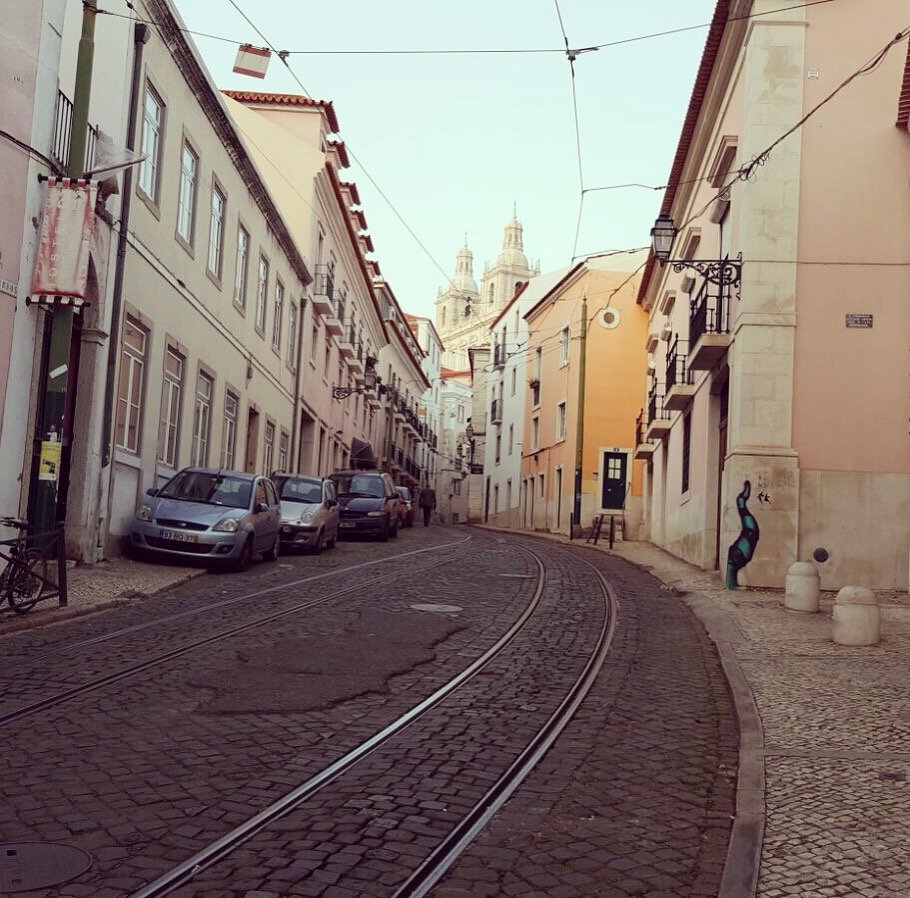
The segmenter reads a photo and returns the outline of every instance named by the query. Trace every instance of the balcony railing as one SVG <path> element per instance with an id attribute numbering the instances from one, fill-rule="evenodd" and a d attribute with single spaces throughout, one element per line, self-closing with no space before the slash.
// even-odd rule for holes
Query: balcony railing
<path id="1" fill-rule="evenodd" d="M 708 280 L 704 280 L 701 287 L 691 303 L 689 337 L 690 345 L 694 346 L 704 334 L 729 334 L 729 286 L 719 288 Z"/>
<path id="2" fill-rule="evenodd" d="M 506 359 L 506 349 L 505 344 L 497 344 L 494 346 L 493 361 L 494 367 L 500 369 L 504 367 Z"/>
<path id="3" fill-rule="evenodd" d="M 51 154 L 53 160 L 63 172 L 69 167 L 72 139 L 73 103 L 63 92 L 58 89 Z M 83 163 L 83 169 L 90 169 L 94 160 L 98 129 L 89 124 Z"/>
<path id="4" fill-rule="evenodd" d="M 686 355 L 681 353 L 679 347 L 680 342 L 678 333 L 668 349 L 666 360 L 666 371 L 665 390 L 668 394 L 672 388 L 678 384 L 689 384 L 690 380 L 686 367 Z"/>
<path id="5" fill-rule="evenodd" d="M 334 271 L 326 264 L 316 265 L 314 283 L 314 294 L 317 296 L 323 296 L 330 300 L 334 298 Z"/>
<path id="6" fill-rule="evenodd" d="M 649 392 L 648 407 L 648 417 L 647 421 L 649 425 L 656 421 L 665 421 L 669 419 L 669 415 L 663 408 L 663 393 L 659 390 L 659 386 L 656 382 L 651 388 Z"/>
<path id="7" fill-rule="evenodd" d="M 636 434 L 635 439 L 635 445 L 638 446 L 644 444 L 644 409 L 642 409 L 636 420 L 635 431 Z"/>

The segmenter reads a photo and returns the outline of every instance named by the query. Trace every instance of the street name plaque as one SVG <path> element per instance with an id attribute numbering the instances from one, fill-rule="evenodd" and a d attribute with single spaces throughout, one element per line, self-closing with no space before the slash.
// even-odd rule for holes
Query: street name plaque
<path id="1" fill-rule="evenodd" d="M 845 317 L 845 323 L 847 328 L 852 328 L 869 329 L 873 328 L 873 314 L 865 314 L 847 313 Z"/>

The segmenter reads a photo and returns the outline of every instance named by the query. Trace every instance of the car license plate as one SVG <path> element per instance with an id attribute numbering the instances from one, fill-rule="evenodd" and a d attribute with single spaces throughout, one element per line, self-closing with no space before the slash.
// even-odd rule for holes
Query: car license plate
<path id="1" fill-rule="evenodd" d="M 172 531 L 163 529 L 159 531 L 159 538 L 191 543 L 198 542 L 198 535 L 193 533 L 186 533 L 178 531 Z"/>
<path id="2" fill-rule="evenodd" d="M 355 522 L 346 522 L 342 521 L 344 522 L 340 522 L 340 527 L 345 528 L 352 528 L 356 527 L 356 526 Z"/>

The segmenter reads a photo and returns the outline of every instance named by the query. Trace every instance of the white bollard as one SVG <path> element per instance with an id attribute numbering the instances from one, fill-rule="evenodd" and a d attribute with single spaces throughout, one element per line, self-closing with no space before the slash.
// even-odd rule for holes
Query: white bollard
<path id="1" fill-rule="evenodd" d="M 851 646 L 868 646 L 877 644 L 880 636 L 880 610 L 874 593 L 866 587 L 845 586 L 838 593 L 833 610 L 833 637 L 835 644 Z"/>
<path id="2" fill-rule="evenodd" d="M 786 609 L 802 612 L 814 613 L 819 611 L 820 579 L 816 566 L 809 562 L 796 562 L 789 567 L 785 583 L 785 593 L 784 604 Z"/>

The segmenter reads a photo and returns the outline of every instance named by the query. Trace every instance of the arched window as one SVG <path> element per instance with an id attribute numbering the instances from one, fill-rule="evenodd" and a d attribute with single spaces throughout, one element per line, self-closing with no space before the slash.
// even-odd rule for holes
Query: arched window
<path id="1" fill-rule="evenodd" d="M 495 300 L 495 283 L 490 283 L 488 290 L 488 299 L 492 304 Z"/>
<path id="2" fill-rule="evenodd" d="M 443 307 L 441 313 L 441 317 L 440 322 L 442 327 L 445 327 L 446 323 L 447 311 L 445 307 Z"/>

